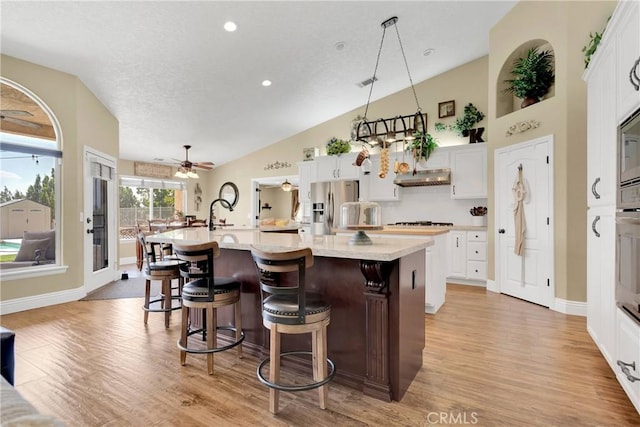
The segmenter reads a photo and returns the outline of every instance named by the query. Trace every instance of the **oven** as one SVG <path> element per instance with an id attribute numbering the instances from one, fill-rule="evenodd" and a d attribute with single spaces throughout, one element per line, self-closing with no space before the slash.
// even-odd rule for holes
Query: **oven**
<path id="1" fill-rule="evenodd" d="M 618 188 L 617 205 L 618 209 L 635 209 L 640 208 L 640 108 L 619 126 L 618 133 L 618 159 L 617 163 L 618 175 Z"/>
<path id="2" fill-rule="evenodd" d="M 619 211 L 616 215 L 616 269 L 615 276 L 616 286 L 615 290 L 617 305 L 640 325 L 640 209 L 630 211 Z"/>

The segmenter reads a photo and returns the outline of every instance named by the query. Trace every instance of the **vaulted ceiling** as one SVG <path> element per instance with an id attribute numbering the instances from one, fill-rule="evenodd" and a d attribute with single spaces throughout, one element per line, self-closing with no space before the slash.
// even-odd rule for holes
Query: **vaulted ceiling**
<path id="1" fill-rule="evenodd" d="M 1 31 L 2 53 L 78 76 L 120 122 L 120 158 L 147 161 L 184 157 L 183 144 L 191 144 L 190 160 L 225 163 L 364 105 L 370 88 L 359 88 L 358 83 L 372 76 L 382 33 L 381 22 L 393 16 L 399 17 L 398 27 L 411 74 L 416 83 L 488 54 L 489 29 L 509 11 L 516 1 L 336 1 L 318 2 L 304 1 L 262 2 L 240 1 L 161 1 L 127 2 L 96 1 L 40 2 L 2 2 Z M 387 31 L 372 99 L 378 99 L 410 86 L 393 26 Z M 222 25 L 233 20 L 239 28 L 234 32 L 226 32 Z M 268 88 L 260 85 L 265 78 L 273 82 Z M 434 49 L 432 55 L 424 56 L 426 49 Z M 408 105 L 407 114 L 416 108 Z"/>

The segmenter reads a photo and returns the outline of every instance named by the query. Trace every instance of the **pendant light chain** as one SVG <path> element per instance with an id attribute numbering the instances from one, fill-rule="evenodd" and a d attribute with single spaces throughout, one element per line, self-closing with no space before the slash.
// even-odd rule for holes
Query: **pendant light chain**
<path id="1" fill-rule="evenodd" d="M 371 97 L 374 84 L 375 84 L 377 71 L 378 67 L 385 36 L 386 31 L 386 27 L 383 26 L 383 32 L 381 41 L 378 52 L 375 66 L 371 84 L 364 115 L 365 120 L 366 120 Z"/>
<path id="2" fill-rule="evenodd" d="M 417 107 L 417 111 L 420 112 L 421 110 L 416 92 L 410 72 L 405 54 L 397 25 L 394 25 L 398 39 L 401 51 L 407 72 L 408 76 L 411 86 L 416 103 Z M 383 36 L 384 38 L 384 34 L 383 32 Z"/>

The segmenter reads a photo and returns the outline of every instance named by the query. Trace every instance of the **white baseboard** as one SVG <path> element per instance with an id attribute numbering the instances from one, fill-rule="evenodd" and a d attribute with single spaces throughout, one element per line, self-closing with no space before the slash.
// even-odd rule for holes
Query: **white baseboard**
<path id="1" fill-rule="evenodd" d="M 0 313 L 4 315 L 7 314 L 29 310 L 78 300 L 85 297 L 87 294 L 84 287 L 82 286 L 78 288 L 38 295 L 2 301 L 0 301 Z"/>
<path id="2" fill-rule="evenodd" d="M 119 259 L 119 267 L 121 267 L 127 265 L 135 265 L 137 261 L 136 257 L 124 257 Z"/>
<path id="3" fill-rule="evenodd" d="M 572 301 L 566 300 L 559 298 L 555 298 L 553 303 L 550 309 L 559 312 L 566 314 L 586 317 L 587 313 L 587 303 L 585 302 Z"/>
<path id="4" fill-rule="evenodd" d="M 488 291 L 490 291 L 496 293 L 500 293 L 500 291 L 495 280 L 487 280 L 486 285 L 487 292 Z"/>
<path id="5" fill-rule="evenodd" d="M 484 287 L 486 286 L 486 282 L 485 281 L 473 280 L 451 277 L 447 277 L 446 279 L 446 283 L 465 285 L 472 286 Z"/>

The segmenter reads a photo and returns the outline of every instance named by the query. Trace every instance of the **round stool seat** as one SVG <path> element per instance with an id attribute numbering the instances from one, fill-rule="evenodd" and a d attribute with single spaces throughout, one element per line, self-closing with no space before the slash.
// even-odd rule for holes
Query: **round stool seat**
<path id="1" fill-rule="evenodd" d="M 301 323 L 297 320 L 300 313 L 300 308 L 298 302 L 298 295 L 287 295 L 277 294 L 266 297 L 263 302 L 263 316 L 273 323 L 296 324 Z M 307 293 L 305 296 L 305 305 L 304 309 L 305 323 L 314 323 L 322 320 L 330 315 L 330 304 L 322 298 L 320 294 Z"/>
<path id="2" fill-rule="evenodd" d="M 180 266 L 183 262 L 176 260 L 164 260 L 149 263 L 148 262 L 145 270 L 145 274 L 153 274 L 154 271 L 174 270 L 178 270 Z"/>
<path id="3" fill-rule="evenodd" d="M 211 302 L 214 300 L 210 297 L 206 279 L 199 279 L 186 283 L 182 290 L 182 296 L 183 300 L 188 300 L 196 302 Z M 228 293 L 240 290 L 240 283 L 232 278 L 224 277 L 215 277 L 214 282 L 213 295 L 220 295 L 218 294 Z"/>

